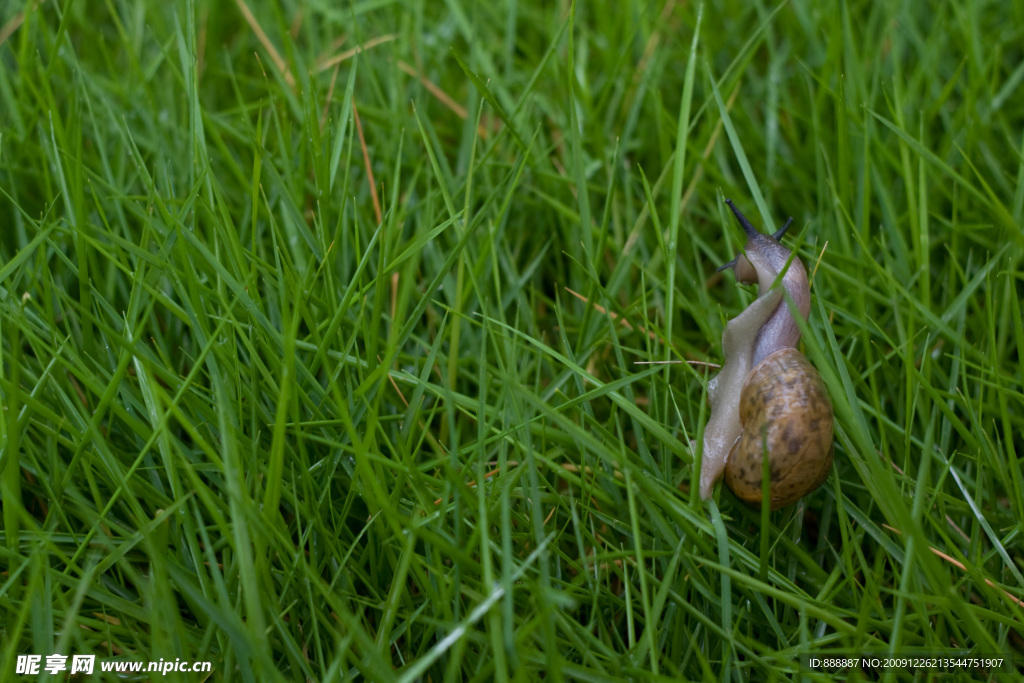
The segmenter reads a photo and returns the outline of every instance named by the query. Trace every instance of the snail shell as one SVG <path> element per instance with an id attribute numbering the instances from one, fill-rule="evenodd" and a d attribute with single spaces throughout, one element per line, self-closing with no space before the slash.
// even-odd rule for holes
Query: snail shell
<path id="1" fill-rule="evenodd" d="M 741 254 L 720 269 L 732 268 L 738 281 L 759 283 L 759 297 L 727 325 L 723 335 L 724 362 L 720 373 L 708 383 L 711 414 L 705 429 L 700 481 L 701 498 L 710 498 L 715 483 L 725 471 L 727 485 L 743 500 L 758 505 L 762 498 L 763 454 L 769 457 L 769 494 L 772 510 L 792 503 L 821 485 L 832 463 L 833 408 L 819 373 L 795 348 L 801 337 L 792 310 L 806 319 L 810 308 L 809 286 L 803 263 L 779 242 L 792 220 L 772 236 L 759 233 L 729 200 L 725 200 L 750 239 Z M 781 286 L 772 286 L 781 273 Z"/>
<path id="2" fill-rule="evenodd" d="M 795 348 L 784 348 L 773 353 L 759 363 L 744 382 L 740 396 L 739 417 L 743 430 L 726 461 L 725 482 L 740 499 L 752 504 L 761 503 L 763 456 L 767 449 L 769 459 L 769 490 L 772 510 L 791 504 L 820 485 L 828 475 L 832 461 L 833 419 L 832 406 L 820 374 Z"/>

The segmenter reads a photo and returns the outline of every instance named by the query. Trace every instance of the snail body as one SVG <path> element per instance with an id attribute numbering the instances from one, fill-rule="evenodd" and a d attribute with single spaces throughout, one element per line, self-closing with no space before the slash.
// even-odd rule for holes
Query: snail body
<path id="1" fill-rule="evenodd" d="M 764 454 L 768 456 L 770 508 L 775 509 L 790 504 L 820 486 L 832 464 L 833 408 L 819 373 L 796 348 L 801 332 L 783 296 L 784 290 L 805 320 L 810 310 L 809 286 L 803 263 L 779 242 L 792 220 L 772 236 L 759 233 L 729 200 L 725 200 L 749 237 L 743 252 L 718 270 L 733 268 L 738 281 L 759 283 L 759 296 L 748 308 L 728 323 L 723 334 L 724 364 L 719 374 L 707 385 L 712 411 L 705 431 L 700 483 L 701 498 L 710 498 L 715 482 L 725 473 L 726 484 L 745 502 L 760 504 Z M 775 279 L 784 272 L 780 287 L 771 288 Z"/>

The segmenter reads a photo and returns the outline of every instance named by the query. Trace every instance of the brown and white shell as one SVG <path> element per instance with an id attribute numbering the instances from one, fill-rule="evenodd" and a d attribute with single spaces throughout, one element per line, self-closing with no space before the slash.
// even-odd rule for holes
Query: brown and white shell
<path id="1" fill-rule="evenodd" d="M 783 348 L 763 359 L 748 376 L 741 391 L 739 411 L 743 431 L 728 456 L 725 473 L 726 484 L 741 500 L 758 506 L 762 499 L 763 458 L 766 452 L 769 460 L 769 499 L 773 510 L 793 503 L 820 485 L 828 475 L 832 463 L 833 417 L 832 405 L 820 374 L 795 348 Z"/>

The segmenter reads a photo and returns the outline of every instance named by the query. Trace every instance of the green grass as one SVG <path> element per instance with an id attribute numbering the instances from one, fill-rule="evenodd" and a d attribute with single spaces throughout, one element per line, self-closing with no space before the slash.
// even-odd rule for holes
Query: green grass
<path id="1" fill-rule="evenodd" d="M 950 677 L 996 679 L 1024 670 L 1024 439 L 1024 323 L 1024 5 L 997 0 L 932 3 L 689 3 L 447 2 L 250 3 L 251 20 L 232 2 L 24 2 L 0 5 L 0 497 L 0 679 L 13 677 L 17 654 L 96 654 L 100 660 L 211 660 L 213 674 L 171 674 L 166 680 L 763 680 L 831 678 L 800 655 L 967 653 L 1006 657 L 1003 669 L 968 667 Z M 731 197 L 762 227 L 796 218 L 790 241 L 814 275 L 805 351 L 821 371 L 836 406 L 835 466 L 823 487 L 796 506 L 763 516 L 720 486 L 712 503 L 699 501 L 693 452 L 708 414 L 703 365 L 636 365 L 637 360 L 721 361 L 721 330 L 756 294 L 714 273 L 741 245 L 723 198 Z M 885 671 L 894 680 L 931 680 L 923 669 Z"/>

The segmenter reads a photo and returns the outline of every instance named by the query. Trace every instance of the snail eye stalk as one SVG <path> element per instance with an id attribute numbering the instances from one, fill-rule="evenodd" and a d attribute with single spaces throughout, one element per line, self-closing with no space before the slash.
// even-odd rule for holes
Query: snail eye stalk
<path id="1" fill-rule="evenodd" d="M 789 217 L 785 224 L 776 232 L 771 237 L 777 241 L 780 241 L 787 231 L 793 222 L 793 218 Z"/>

